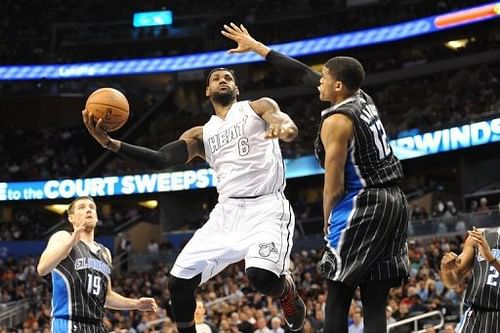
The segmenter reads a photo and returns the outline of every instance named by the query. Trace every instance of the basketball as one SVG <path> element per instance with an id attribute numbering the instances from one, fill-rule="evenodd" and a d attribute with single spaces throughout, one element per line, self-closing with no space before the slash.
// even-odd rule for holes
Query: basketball
<path id="1" fill-rule="evenodd" d="M 94 118 L 102 120 L 103 129 L 109 132 L 115 131 L 121 128 L 126 122 L 129 116 L 129 104 L 125 96 L 118 90 L 111 88 L 102 88 L 93 92 L 87 99 L 85 108 L 91 113 Z"/>

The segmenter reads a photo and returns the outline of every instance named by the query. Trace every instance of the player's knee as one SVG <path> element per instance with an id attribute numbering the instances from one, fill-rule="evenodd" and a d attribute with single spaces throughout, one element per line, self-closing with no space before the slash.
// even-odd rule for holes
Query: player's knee
<path id="1" fill-rule="evenodd" d="M 180 278 L 173 276 L 170 277 L 168 284 L 168 288 L 170 292 L 172 298 L 175 298 L 177 296 L 183 297 L 187 294 L 192 294 L 200 283 L 201 281 L 201 274 L 200 274 L 190 279 L 186 279 Z"/>
<path id="2" fill-rule="evenodd" d="M 276 276 L 273 272 L 266 270 L 253 267 L 249 267 L 246 271 L 249 281 L 253 287 L 255 289 L 259 292 L 269 296 L 279 296 L 283 289 L 284 279 Z"/>

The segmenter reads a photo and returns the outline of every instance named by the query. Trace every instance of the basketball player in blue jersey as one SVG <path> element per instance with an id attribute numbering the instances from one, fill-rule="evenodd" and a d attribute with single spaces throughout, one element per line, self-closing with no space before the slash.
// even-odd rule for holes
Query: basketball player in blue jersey
<path id="1" fill-rule="evenodd" d="M 290 253 L 292 247 L 295 218 L 289 202 L 284 196 L 285 182 L 285 170 L 278 139 L 289 142 L 295 138 L 298 130 L 289 116 L 281 112 L 276 102 L 268 97 L 252 101 L 237 101 L 238 91 L 233 72 L 223 68 L 218 68 L 208 73 L 206 95 L 212 103 L 215 113 L 206 124 L 188 130 L 177 140 L 167 144 L 156 151 L 112 139 L 102 130 L 101 121 L 96 121 L 87 111 L 83 111 L 84 122 L 92 136 L 103 146 L 125 157 L 156 166 L 166 167 L 187 162 L 196 157 L 205 158 L 217 176 L 218 203 L 212 211 L 208 221 L 194 235 L 178 256 L 172 269 L 169 284 L 174 318 L 180 333 L 195 333 L 194 312 L 196 307 L 195 289 L 229 265 L 244 259 L 246 273 L 252 286 L 261 293 L 278 298 L 283 310 L 289 329 L 293 331 L 301 331 L 305 317 L 305 305 L 298 295 L 289 271 Z"/>
<path id="2" fill-rule="evenodd" d="M 457 327 L 456 332 L 461 333 L 496 333 L 500 331 L 500 262 L 500 229 L 482 230 L 474 228 L 466 239 L 462 253 L 458 255 L 452 252 L 445 253 L 441 261 L 441 278 L 447 288 L 456 288 L 472 271 L 472 279 L 467 287 L 464 302 L 468 308 L 465 312 L 461 322 Z"/>
<path id="3" fill-rule="evenodd" d="M 356 59 L 349 57 L 334 57 L 327 61 L 320 74 L 298 61 L 275 51 L 254 39 L 243 25 L 225 25 L 222 34 L 238 43 L 237 47 L 228 52 L 235 53 L 252 51 L 262 56 L 284 75 L 294 80 L 318 89 L 320 100 L 331 103 L 330 107 L 322 111 L 320 127 L 315 145 L 315 153 L 325 171 L 323 198 L 324 226 L 326 250 L 320 264 L 323 274 L 327 278 L 328 292 L 325 314 L 325 333 L 348 333 L 347 319 L 352 297 L 356 288 L 360 286 L 364 318 L 364 333 L 386 332 L 385 306 L 390 288 L 399 284 L 409 275 L 409 263 L 407 249 L 407 228 L 409 216 L 409 207 L 405 196 L 398 186 L 398 181 L 403 178 L 402 166 L 392 151 L 375 105 L 371 97 L 360 89 L 365 75 L 363 67 Z"/>
<path id="4" fill-rule="evenodd" d="M 37 270 L 40 275 L 52 274 L 52 333 L 86 332 L 106 332 L 103 323 L 105 308 L 121 310 L 157 311 L 157 306 L 155 300 L 151 298 L 145 298 L 133 299 L 122 296 L 112 290 L 111 283 L 111 255 L 109 250 L 101 244 L 94 242 L 94 232 L 97 221 L 97 209 L 94 200 L 90 197 L 78 197 L 68 207 L 68 219 L 73 228 L 73 232 L 59 231 L 51 236 L 46 248 L 41 255 Z"/>

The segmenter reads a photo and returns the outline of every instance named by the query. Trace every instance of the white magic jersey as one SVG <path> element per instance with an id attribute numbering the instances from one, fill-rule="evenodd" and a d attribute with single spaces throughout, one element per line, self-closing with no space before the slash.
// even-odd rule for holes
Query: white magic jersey
<path id="1" fill-rule="evenodd" d="M 217 188 L 219 195 L 219 201 L 223 201 L 230 197 L 245 197 L 256 196 L 283 191 L 285 187 L 284 166 L 278 139 L 265 139 L 266 123 L 250 106 L 248 101 L 233 103 L 224 120 L 215 115 L 203 126 L 203 137 L 206 160 L 214 171 L 217 177 Z"/>

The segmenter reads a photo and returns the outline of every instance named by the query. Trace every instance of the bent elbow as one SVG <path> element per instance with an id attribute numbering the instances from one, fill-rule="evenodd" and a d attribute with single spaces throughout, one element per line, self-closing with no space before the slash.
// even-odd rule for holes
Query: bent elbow
<path id="1" fill-rule="evenodd" d="M 39 263 L 37 267 L 37 271 L 40 276 L 44 276 L 48 274 L 49 272 L 49 271 L 45 265 Z"/>
<path id="2" fill-rule="evenodd" d="M 292 129 L 292 132 L 290 136 L 291 137 L 290 141 L 291 141 L 295 140 L 298 135 L 298 129 L 295 125 Z"/>
<path id="3" fill-rule="evenodd" d="M 37 271 L 40 276 L 45 276 L 47 273 L 41 265 L 38 265 L 37 267 Z"/>

